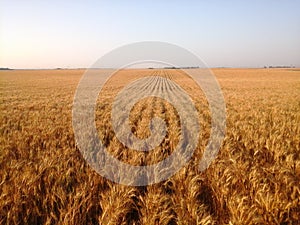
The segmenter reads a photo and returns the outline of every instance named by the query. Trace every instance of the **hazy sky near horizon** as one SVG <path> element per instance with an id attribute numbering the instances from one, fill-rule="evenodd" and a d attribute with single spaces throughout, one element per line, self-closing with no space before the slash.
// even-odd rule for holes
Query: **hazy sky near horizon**
<path id="1" fill-rule="evenodd" d="M 69 68 L 88 67 L 104 54 L 120 46 L 134 42 L 143 41 L 163 41 L 178 45 L 191 51 L 201 58 L 210 67 L 255 67 L 283 65 L 292 65 L 300 67 L 300 0 L 260 0 L 235 1 L 231 0 L 193 1 L 157 1 L 115 1 L 74 1 L 68 0 L 64 1 L 12 0 L 0 0 L 0 67 L 19 68 L 54 68 L 58 67 Z"/>

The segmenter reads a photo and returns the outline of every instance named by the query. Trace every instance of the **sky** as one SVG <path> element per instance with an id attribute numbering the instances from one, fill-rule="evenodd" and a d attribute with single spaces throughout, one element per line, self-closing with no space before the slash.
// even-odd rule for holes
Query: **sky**
<path id="1" fill-rule="evenodd" d="M 51 0 L 47 1 L 31 0 L 0 0 L 0 67 L 19 68 L 86 68 L 92 65 L 97 59 L 114 49 L 127 44 L 143 41 L 159 41 L 166 42 L 180 46 L 194 53 L 210 67 L 254 67 L 290 65 L 300 67 L 300 0 L 247 0 L 241 1 L 225 0 L 173 1 L 169 0 L 161 1 L 156 0 L 150 1 L 113 0 L 109 1 L 96 0 L 92 1 Z"/>

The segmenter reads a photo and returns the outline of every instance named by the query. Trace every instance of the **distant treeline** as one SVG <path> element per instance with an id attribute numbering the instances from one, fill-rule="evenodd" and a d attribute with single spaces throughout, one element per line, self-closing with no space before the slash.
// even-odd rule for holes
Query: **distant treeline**
<path id="1" fill-rule="evenodd" d="M 0 68 L 0 70 L 11 70 L 13 69 L 7 68 Z"/>
<path id="2" fill-rule="evenodd" d="M 295 68 L 295 66 L 264 66 L 264 68 Z"/>

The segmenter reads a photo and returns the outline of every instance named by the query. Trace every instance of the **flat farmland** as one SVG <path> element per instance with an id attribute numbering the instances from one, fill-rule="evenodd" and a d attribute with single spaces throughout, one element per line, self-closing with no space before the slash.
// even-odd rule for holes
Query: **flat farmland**
<path id="1" fill-rule="evenodd" d="M 111 124 L 111 111 L 114 98 L 123 87 L 140 78 L 151 76 L 152 82 L 167 88 L 169 84 L 161 82 L 161 78 L 167 78 L 177 83 L 189 94 L 197 109 L 201 128 L 197 147 L 190 161 L 174 175 L 167 180 L 151 185 L 139 187 L 121 185 L 110 181 L 96 173 L 83 158 L 76 144 L 72 123 L 72 106 L 77 87 L 85 70 L 18 70 L 0 71 L 0 224 L 7 224 L 250 224 L 299 224 L 300 217 L 300 69 L 212 69 L 221 87 L 226 105 L 226 135 L 217 157 L 205 171 L 199 173 L 198 166 L 211 132 L 209 107 L 205 96 L 192 79 L 179 70 L 171 69 L 132 69 L 119 71 L 108 81 L 99 95 L 96 106 L 95 119 L 98 135 L 111 155 L 121 161 L 134 165 L 148 165 L 156 163 L 171 155 L 178 143 L 180 132 L 180 124 L 178 112 L 171 104 L 157 97 L 144 98 L 133 107 L 130 114 L 131 131 L 140 139 L 147 138 L 150 134 L 149 123 L 154 116 L 159 117 L 166 121 L 167 133 L 162 142 L 150 152 L 142 152 L 125 147 L 118 141 Z"/>

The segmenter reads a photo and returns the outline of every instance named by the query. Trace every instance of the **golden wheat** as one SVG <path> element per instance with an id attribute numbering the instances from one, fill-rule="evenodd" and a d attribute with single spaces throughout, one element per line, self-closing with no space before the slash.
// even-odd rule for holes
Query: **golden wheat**
<path id="1" fill-rule="evenodd" d="M 154 97 L 145 98 L 133 107 L 130 117 L 132 131 L 138 138 L 147 138 L 150 133 L 148 126 L 152 117 L 157 116 L 164 118 L 168 126 L 167 136 L 159 146 L 149 153 L 141 152 L 126 148 L 115 137 L 110 118 L 113 97 L 127 84 L 137 79 L 148 75 L 166 77 L 180 84 L 190 95 L 195 102 L 199 115 L 201 130 L 198 146 L 190 162 L 173 176 L 166 181 L 144 187 L 129 187 L 113 183 L 97 174 L 84 160 L 76 146 L 72 126 L 72 109 L 73 97 L 84 70 L 22 70 L 0 71 L 0 195 L 0 224 L 7 224 L 297 224 L 300 218 L 300 69 L 215 69 L 213 71 L 219 81 L 225 98 L 227 109 L 227 130 L 224 142 L 217 157 L 206 171 L 200 173 L 197 168 L 210 134 L 210 115 L 205 97 L 192 80 L 178 70 L 123 70 L 111 78 L 99 96 L 96 113 L 96 123 L 100 138 L 112 155 L 122 161 L 135 165 L 143 165 L 156 163 L 170 155 L 176 147 L 180 133 L 179 117 L 174 107 L 165 101 Z"/>

